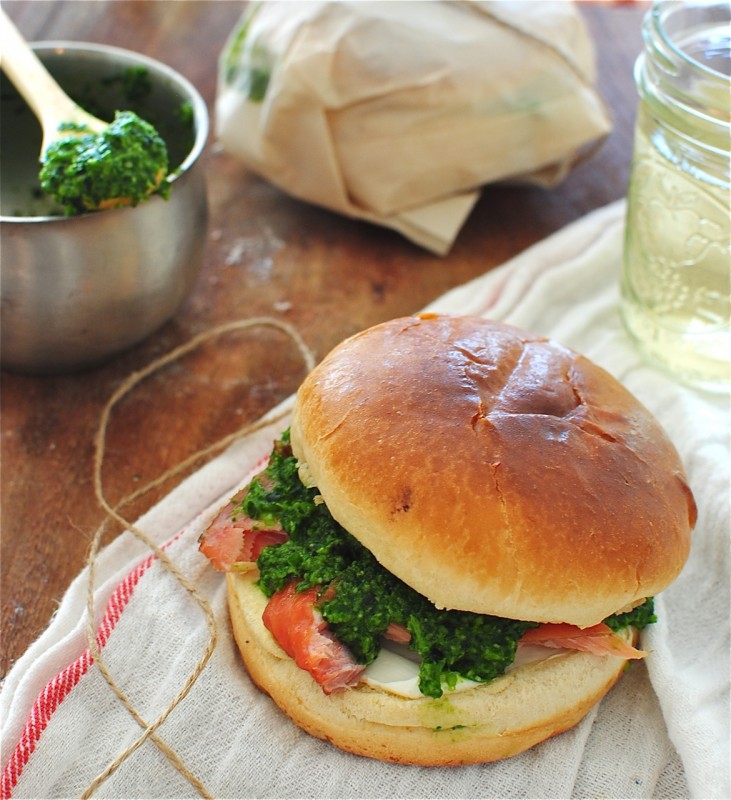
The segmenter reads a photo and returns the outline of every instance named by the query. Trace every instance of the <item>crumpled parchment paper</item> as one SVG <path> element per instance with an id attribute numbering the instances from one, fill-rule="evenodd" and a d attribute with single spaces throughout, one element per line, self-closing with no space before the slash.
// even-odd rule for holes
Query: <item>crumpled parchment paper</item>
<path id="1" fill-rule="evenodd" d="M 215 116 L 220 145 L 252 169 L 291 195 L 344 214 L 395 229 L 419 245 L 440 254 L 447 253 L 485 184 L 509 180 L 552 186 L 564 178 L 573 164 L 605 137 L 611 127 L 608 112 L 594 85 L 594 56 L 591 38 L 577 7 L 567 0 L 399 1 L 300 0 L 296 2 L 256 2 L 247 7 L 221 54 Z"/>

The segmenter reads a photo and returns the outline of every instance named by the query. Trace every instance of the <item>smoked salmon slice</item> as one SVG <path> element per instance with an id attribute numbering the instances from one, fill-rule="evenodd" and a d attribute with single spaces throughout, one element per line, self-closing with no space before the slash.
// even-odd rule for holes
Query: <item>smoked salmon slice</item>
<path id="1" fill-rule="evenodd" d="M 366 665 L 357 664 L 347 647 L 334 638 L 317 607 L 319 586 L 300 592 L 296 591 L 296 581 L 292 581 L 270 598 L 262 617 L 264 624 L 277 642 L 302 670 L 307 670 L 326 694 L 341 691 L 357 684 Z"/>
<path id="2" fill-rule="evenodd" d="M 402 625 L 391 621 L 383 635 L 385 638 L 400 644 L 408 644 L 411 639 L 411 633 Z"/>
<path id="3" fill-rule="evenodd" d="M 255 562 L 265 546 L 284 543 L 288 537 L 284 531 L 277 527 L 259 528 L 254 520 L 247 516 L 239 514 L 235 511 L 243 496 L 242 492 L 223 507 L 199 538 L 199 550 L 208 558 L 215 569 L 222 572 L 229 572 L 237 562 Z"/>
<path id="4" fill-rule="evenodd" d="M 604 623 L 599 624 L 583 629 L 567 623 L 542 623 L 538 627 L 529 629 L 519 641 L 519 644 L 531 644 L 551 648 L 579 650 L 603 656 L 612 655 L 627 659 L 640 659 L 648 655 L 646 651 L 638 650 L 627 642 Z"/>

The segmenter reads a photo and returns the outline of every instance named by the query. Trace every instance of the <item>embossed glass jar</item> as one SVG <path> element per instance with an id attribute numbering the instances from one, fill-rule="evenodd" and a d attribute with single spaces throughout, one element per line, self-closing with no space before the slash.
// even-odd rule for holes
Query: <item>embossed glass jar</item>
<path id="1" fill-rule="evenodd" d="M 731 214 L 730 164 L 731 126 L 731 7 L 728 3 L 660 1 L 653 4 L 643 23 L 644 48 L 635 65 L 635 78 L 640 99 L 636 125 L 633 164 L 628 193 L 626 241 L 621 285 L 622 293 L 621 312 L 626 327 L 647 359 L 691 385 L 713 391 L 728 391 L 731 386 Z"/>

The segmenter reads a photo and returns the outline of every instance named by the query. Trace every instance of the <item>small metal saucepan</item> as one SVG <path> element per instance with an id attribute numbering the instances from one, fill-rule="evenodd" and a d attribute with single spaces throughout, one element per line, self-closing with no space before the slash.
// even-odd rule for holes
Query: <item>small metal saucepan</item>
<path id="1" fill-rule="evenodd" d="M 155 126 L 167 143 L 171 173 L 169 199 L 156 195 L 134 207 L 100 211 L 69 217 L 40 191 L 38 180 L 41 126 L 4 75 L 1 84 L 0 135 L 0 360 L 4 369 L 33 373 L 65 372 L 96 365 L 144 339 L 172 316 L 189 293 L 198 274 L 206 238 L 208 211 L 205 180 L 199 158 L 208 137 L 209 121 L 206 105 L 195 88 L 172 68 L 139 54 L 109 46 L 70 42 L 33 44 L 33 49 L 59 83 L 80 105 L 103 119 L 112 119 L 116 110 L 132 110 Z"/>

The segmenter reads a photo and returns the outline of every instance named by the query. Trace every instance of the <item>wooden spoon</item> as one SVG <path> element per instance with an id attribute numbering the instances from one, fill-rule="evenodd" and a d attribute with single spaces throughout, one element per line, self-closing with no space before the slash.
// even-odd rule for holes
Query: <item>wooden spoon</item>
<path id="1" fill-rule="evenodd" d="M 102 135 L 111 125 L 88 113 L 64 92 L 42 63 L 4 11 L 0 7 L 0 63 L 41 124 L 43 134 L 41 152 L 42 157 L 55 142 L 75 136 Z M 131 204 L 130 197 L 100 199 L 95 208 L 109 208 Z M 165 170 L 160 170 L 155 176 L 154 183 L 150 184 L 149 194 L 157 189 L 165 175 Z"/>
<path id="2" fill-rule="evenodd" d="M 42 153 L 53 141 L 73 135 L 101 134 L 108 127 L 107 123 L 86 112 L 64 92 L 23 38 L 6 13 L 0 7 L 0 23 L 1 37 L 0 61 L 3 69 L 26 101 L 40 122 L 43 133 Z"/>

